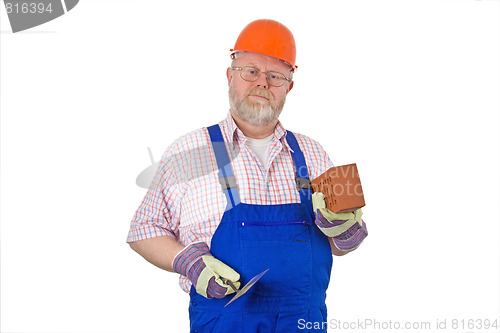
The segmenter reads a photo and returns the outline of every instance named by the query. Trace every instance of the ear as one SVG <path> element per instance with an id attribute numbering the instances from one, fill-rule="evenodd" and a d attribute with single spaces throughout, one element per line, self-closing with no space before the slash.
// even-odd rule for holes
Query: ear
<path id="1" fill-rule="evenodd" d="M 232 75 L 233 71 L 230 67 L 228 67 L 226 73 L 226 74 L 228 81 L 228 87 L 230 84 L 232 79 Z"/>
<path id="2" fill-rule="evenodd" d="M 289 91 L 290 93 L 290 91 L 293 87 L 294 83 L 293 79 L 289 84 L 289 86 L 286 93 L 288 94 Z"/>

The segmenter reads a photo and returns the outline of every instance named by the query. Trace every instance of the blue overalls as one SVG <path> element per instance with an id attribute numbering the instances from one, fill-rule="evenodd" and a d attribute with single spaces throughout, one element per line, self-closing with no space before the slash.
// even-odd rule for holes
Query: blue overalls
<path id="1" fill-rule="evenodd" d="M 221 299 L 208 299 L 196 293 L 195 288 L 191 288 L 189 311 L 192 332 L 203 333 L 227 332 L 234 333 L 311 332 L 326 332 L 327 318 L 325 300 L 332 264 L 331 248 L 327 237 L 315 226 L 314 215 L 310 199 L 311 195 L 308 172 L 304 157 L 293 134 L 287 130 L 286 139 L 293 151 L 292 156 L 295 165 L 297 186 L 300 192 L 301 203 L 271 205 L 258 205 L 241 203 L 221 131 L 217 124 L 208 128 L 219 169 L 219 178 L 231 208 L 226 211 L 212 239 L 210 251 L 215 257 L 231 267 L 240 274 L 241 286 L 245 285 L 251 278 L 269 268 L 268 272 L 244 295 L 236 300 L 224 309 L 224 305 L 235 295 L 231 294 Z M 323 328 L 316 330 L 306 328 L 313 327 L 314 323 L 319 323 Z"/>

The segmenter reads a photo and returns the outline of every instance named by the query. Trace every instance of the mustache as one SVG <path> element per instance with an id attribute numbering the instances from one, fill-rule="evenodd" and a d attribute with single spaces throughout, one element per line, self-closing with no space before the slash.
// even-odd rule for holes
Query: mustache
<path id="1" fill-rule="evenodd" d="M 251 95 L 255 95 L 264 97 L 272 101 L 274 100 L 274 96 L 267 90 L 258 88 L 253 88 L 249 90 L 246 95 L 248 96 Z"/>

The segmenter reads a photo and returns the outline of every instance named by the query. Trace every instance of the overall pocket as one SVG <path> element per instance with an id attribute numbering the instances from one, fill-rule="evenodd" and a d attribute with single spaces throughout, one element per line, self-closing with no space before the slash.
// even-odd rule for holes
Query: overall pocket
<path id="1" fill-rule="evenodd" d="M 268 268 L 269 270 L 252 289 L 252 294 L 258 297 L 272 298 L 291 297 L 296 299 L 309 297 L 311 290 L 312 268 L 312 255 L 309 229 L 312 225 L 301 222 L 277 223 L 258 223 L 242 222 L 240 229 L 240 243 L 242 255 L 242 275 L 247 281 Z"/>

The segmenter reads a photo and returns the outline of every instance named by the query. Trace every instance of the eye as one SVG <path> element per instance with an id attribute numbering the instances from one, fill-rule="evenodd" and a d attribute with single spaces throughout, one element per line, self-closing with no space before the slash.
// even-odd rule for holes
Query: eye
<path id="1" fill-rule="evenodd" d="M 257 75 L 259 71 L 255 68 L 247 68 L 246 70 L 247 74 L 253 76 Z"/>

